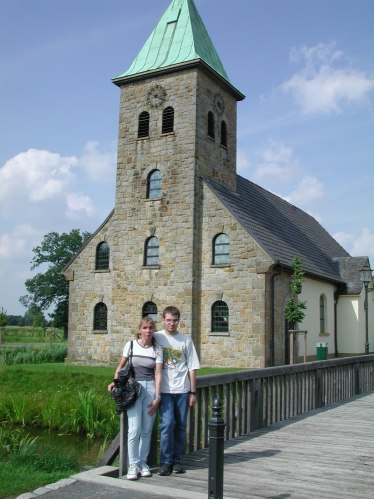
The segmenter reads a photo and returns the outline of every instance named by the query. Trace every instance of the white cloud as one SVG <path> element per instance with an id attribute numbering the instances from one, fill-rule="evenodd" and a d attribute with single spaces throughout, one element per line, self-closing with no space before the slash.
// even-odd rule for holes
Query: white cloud
<path id="1" fill-rule="evenodd" d="M 90 197 L 81 193 L 71 193 L 66 196 L 67 209 L 66 214 L 68 218 L 77 218 L 78 214 L 85 213 L 89 217 L 94 216 L 96 212 L 92 201 Z"/>
<path id="2" fill-rule="evenodd" d="M 355 238 L 352 247 L 351 254 L 355 256 L 371 256 L 371 262 L 372 268 L 374 265 L 374 233 L 371 233 L 368 228 L 364 228 L 359 236 Z"/>
<path id="3" fill-rule="evenodd" d="M 8 233 L 0 234 L 0 260 L 10 260 L 14 261 L 16 259 L 22 258 L 31 253 L 31 249 L 35 243 L 40 237 L 40 232 L 32 227 L 31 225 L 23 225 L 21 224 L 14 227 L 12 231 Z"/>
<path id="4" fill-rule="evenodd" d="M 298 163 L 294 156 L 293 150 L 282 142 L 276 141 L 270 139 L 263 150 L 259 152 L 253 176 L 255 182 L 262 183 L 271 183 L 288 182 L 296 176 L 298 169 Z"/>
<path id="5" fill-rule="evenodd" d="M 251 168 L 251 164 L 244 151 L 239 149 L 237 152 L 237 173 L 245 177 L 248 177 Z"/>
<path id="6" fill-rule="evenodd" d="M 85 146 L 82 154 L 79 159 L 78 165 L 84 170 L 88 178 L 96 182 L 111 181 L 115 174 L 116 160 L 116 153 L 114 145 L 112 146 L 110 151 L 106 152 L 98 152 L 99 143 L 90 140 Z"/>
<path id="7" fill-rule="evenodd" d="M 292 62 L 304 61 L 304 66 L 287 81 L 281 87 L 284 92 L 290 92 L 298 103 L 304 114 L 329 114 L 342 112 L 346 104 L 358 104 L 363 101 L 374 86 L 374 78 L 368 76 L 363 72 L 347 67 L 335 67 L 336 63 L 342 59 L 342 53 L 335 49 L 335 43 L 325 44 L 320 44 L 314 47 L 303 47 L 299 49 L 292 49 L 290 56 Z"/>
<path id="8" fill-rule="evenodd" d="M 20 153 L 5 163 L 5 164 L 0 170 L 0 199 L 3 214 L 10 214 L 11 212 L 19 209 L 19 203 L 25 204 L 28 202 L 37 203 L 54 198 L 62 194 L 73 178 L 72 168 L 76 165 L 78 159 L 74 156 L 70 157 L 64 157 L 59 154 L 43 150 L 31 149 L 26 152 Z"/>
<path id="9" fill-rule="evenodd" d="M 315 201 L 324 197 L 325 193 L 324 185 L 316 178 L 311 176 L 306 175 L 302 179 L 294 191 L 289 194 L 289 199 L 291 203 L 297 206 L 301 206 L 311 204 L 315 202 Z"/>

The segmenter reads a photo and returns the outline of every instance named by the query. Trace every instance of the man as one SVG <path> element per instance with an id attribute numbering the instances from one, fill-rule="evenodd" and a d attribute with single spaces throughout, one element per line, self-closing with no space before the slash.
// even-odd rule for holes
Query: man
<path id="1" fill-rule="evenodd" d="M 185 473 L 181 460 L 185 448 L 188 407 L 196 405 L 196 369 L 200 368 L 199 360 L 193 343 L 190 337 L 178 331 L 178 326 L 180 318 L 180 310 L 173 306 L 167 306 L 163 312 L 164 330 L 155 333 L 156 342 L 163 348 L 163 360 L 160 413 L 160 468 L 158 474 L 162 476 L 169 476 L 172 472 L 179 473 Z"/>

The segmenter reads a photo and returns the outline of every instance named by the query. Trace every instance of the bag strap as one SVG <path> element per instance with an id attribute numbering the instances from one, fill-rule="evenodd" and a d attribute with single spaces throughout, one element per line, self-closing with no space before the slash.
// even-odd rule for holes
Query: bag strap
<path id="1" fill-rule="evenodd" d="M 134 368 L 132 363 L 133 349 L 133 340 L 131 340 L 130 347 L 129 357 L 129 361 L 130 369 L 132 373 L 132 376 L 135 377 L 135 373 Z"/>

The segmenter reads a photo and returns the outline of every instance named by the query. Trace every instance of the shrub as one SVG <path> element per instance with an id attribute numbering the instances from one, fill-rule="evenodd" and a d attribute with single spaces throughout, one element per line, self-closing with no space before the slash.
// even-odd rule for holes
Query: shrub
<path id="1" fill-rule="evenodd" d="M 0 351 L 0 365 L 25 364 L 59 363 L 63 362 L 67 356 L 68 352 L 67 346 L 63 345 L 50 345 L 50 346 L 43 348 L 22 347 L 16 348 L 2 348 Z"/>

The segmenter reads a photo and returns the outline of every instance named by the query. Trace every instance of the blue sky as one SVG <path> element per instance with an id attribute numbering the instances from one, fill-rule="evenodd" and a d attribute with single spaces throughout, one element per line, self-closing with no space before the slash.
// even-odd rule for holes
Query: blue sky
<path id="1" fill-rule="evenodd" d="M 352 256 L 368 255 L 374 268 L 373 168 L 374 164 L 374 1 L 368 0 L 194 0 L 232 83 L 247 96 L 238 106 L 238 173 L 279 195 L 311 214 L 333 235 Z M 34 274 L 29 270 L 33 249 L 49 231 L 65 232 L 75 228 L 94 232 L 114 206 L 114 194 L 119 93 L 111 78 L 126 71 L 170 2 L 166 0 L 0 0 L 0 304 L 12 315 L 26 312 L 17 300 L 26 293 L 23 282 Z"/>

